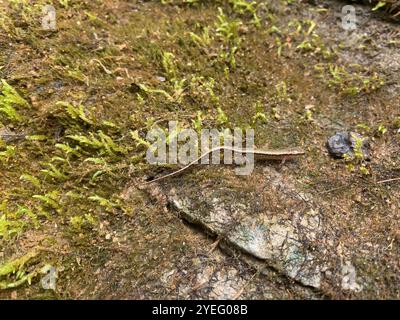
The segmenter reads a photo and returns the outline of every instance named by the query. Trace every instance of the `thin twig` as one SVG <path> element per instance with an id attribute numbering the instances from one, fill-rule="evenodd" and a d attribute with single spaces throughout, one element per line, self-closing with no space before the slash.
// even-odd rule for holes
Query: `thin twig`
<path id="1" fill-rule="evenodd" d="M 242 294 L 246 288 L 254 278 L 255 276 L 259 274 L 258 270 L 257 272 L 254 273 L 248 281 L 246 281 L 245 285 L 240 289 L 232 299 L 232 300 L 236 300 L 239 299 L 239 298 Z"/>
<path id="2" fill-rule="evenodd" d="M 400 180 L 400 177 L 396 177 L 398 178 L 393 178 L 379 181 L 376 183 L 380 184 L 384 183 L 389 182 Z"/>
<path id="3" fill-rule="evenodd" d="M 217 247 L 221 240 L 221 238 L 218 238 L 212 245 L 210 250 L 208 252 L 209 254 L 213 252 Z"/>

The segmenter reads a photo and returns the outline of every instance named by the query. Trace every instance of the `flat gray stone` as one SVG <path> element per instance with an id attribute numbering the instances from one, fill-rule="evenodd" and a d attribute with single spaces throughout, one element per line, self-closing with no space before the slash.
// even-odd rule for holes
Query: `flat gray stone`
<path id="1" fill-rule="evenodd" d="M 282 274 L 306 286 L 317 288 L 328 286 L 343 289 L 343 277 L 348 277 L 348 272 L 341 273 L 343 261 L 337 254 L 337 244 L 334 240 L 334 232 L 324 219 L 323 208 L 317 205 L 311 196 L 295 183 L 294 177 L 285 177 L 270 166 L 265 166 L 261 170 L 257 170 L 249 177 L 236 177 L 228 181 L 242 179 L 243 183 L 238 186 L 220 183 L 215 188 L 209 180 L 200 183 L 187 179 L 174 179 L 161 183 L 150 191 L 164 194 L 171 205 L 180 212 L 183 218 L 200 226 L 212 234 L 218 235 L 226 246 L 244 253 L 252 258 L 253 263 L 277 270 Z M 345 288 L 359 288 L 354 284 Z M 229 170 L 224 168 L 224 172 L 231 174 Z M 198 170 L 208 170 L 202 168 Z"/>

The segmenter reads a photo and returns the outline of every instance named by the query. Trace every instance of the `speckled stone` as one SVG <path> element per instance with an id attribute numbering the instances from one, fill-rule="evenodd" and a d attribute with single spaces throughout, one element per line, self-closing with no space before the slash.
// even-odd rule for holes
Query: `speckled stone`
<path id="1" fill-rule="evenodd" d="M 356 146 L 356 139 L 362 139 L 362 143 L 361 150 L 365 159 L 369 159 L 370 157 L 369 145 L 368 140 L 357 133 L 353 132 L 338 132 L 329 138 L 327 142 L 327 148 L 331 156 L 335 158 L 342 158 L 346 155 L 350 157 L 350 158 L 354 157 L 354 149 Z"/>

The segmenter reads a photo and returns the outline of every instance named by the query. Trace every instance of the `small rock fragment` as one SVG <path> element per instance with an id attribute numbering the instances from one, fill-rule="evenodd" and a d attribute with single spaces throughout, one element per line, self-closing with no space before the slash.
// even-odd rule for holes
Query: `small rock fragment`
<path id="1" fill-rule="evenodd" d="M 355 151 L 360 151 L 362 154 L 364 159 L 370 159 L 369 145 L 368 140 L 357 133 L 353 132 L 339 132 L 329 138 L 327 142 L 327 148 L 331 156 L 338 158 L 342 158 L 346 155 L 352 158 L 355 156 Z M 357 147 L 358 142 L 361 141 L 361 146 Z"/>
<path id="2" fill-rule="evenodd" d="M 161 76 L 156 76 L 157 80 L 161 82 L 165 82 L 166 80 L 166 78 Z"/>

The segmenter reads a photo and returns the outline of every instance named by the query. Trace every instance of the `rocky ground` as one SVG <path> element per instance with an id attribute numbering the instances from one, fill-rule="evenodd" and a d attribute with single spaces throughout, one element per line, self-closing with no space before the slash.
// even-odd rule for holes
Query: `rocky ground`
<path id="1" fill-rule="evenodd" d="M 400 298 L 400 182 L 399 157 L 400 121 L 400 29 L 395 9 L 379 8 L 357 1 L 134 1 L 55 1 L 57 29 L 44 31 L 41 22 L 43 1 L 14 1 L 0 4 L 0 76 L 1 80 L 0 112 L 0 297 L 6 299 L 95 299 L 339 299 Z M 181 128 L 254 128 L 257 148 L 302 147 L 306 152 L 302 158 L 281 162 L 257 161 L 253 174 L 246 176 L 235 175 L 234 167 L 224 165 L 196 166 L 179 175 L 144 186 L 145 181 L 177 170 L 177 165 L 154 166 L 146 162 L 146 133 L 154 127 L 168 128 L 169 120 L 176 120 Z M 356 143 L 353 156 L 337 160 L 329 155 L 325 143 L 334 133 L 351 131 L 368 140 L 368 156 Z M 342 7 L 349 4 L 354 6 L 356 28 L 343 28 Z M 43 288 L 50 270 L 56 270 L 55 290 Z"/>

